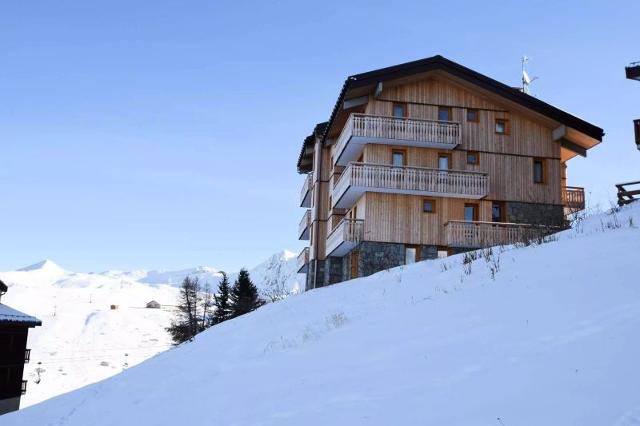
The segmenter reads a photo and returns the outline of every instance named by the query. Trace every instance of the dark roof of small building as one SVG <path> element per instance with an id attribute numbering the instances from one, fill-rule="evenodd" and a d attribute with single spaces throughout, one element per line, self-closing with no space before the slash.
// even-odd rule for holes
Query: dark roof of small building
<path id="1" fill-rule="evenodd" d="M 8 306 L 0 303 L 0 325 L 18 325 L 30 327 L 41 326 L 42 322 L 37 318 L 19 311 Z"/>

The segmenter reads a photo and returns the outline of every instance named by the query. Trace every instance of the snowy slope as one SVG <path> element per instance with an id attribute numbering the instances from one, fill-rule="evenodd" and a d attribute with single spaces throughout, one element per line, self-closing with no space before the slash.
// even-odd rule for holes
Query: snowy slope
<path id="1" fill-rule="evenodd" d="M 16 271 L 0 273 L 0 278 L 9 285 L 9 292 L 2 299 L 6 304 L 35 316 L 43 321 L 43 326 L 30 331 L 28 346 L 32 349 L 31 362 L 25 366 L 25 378 L 29 380 L 27 393 L 22 399 L 22 408 L 52 397 L 104 379 L 170 348 L 171 342 L 165 329 L 170 323 L 178 294 L 177 286 L 186 275 L 195 276 L 215 286 L 221 276 L 214 268 L 199 267 L 177 271 L 111 271 L 95 274 L 66 271 L 52 261 L 47 260 Z M 281 283 L 288 291 L 298 289 L 298 276 L 295 272 L 295 260 L 285 251 L 269 257 L 268 261 L 249 271 L 259 289 L 269 289 L 276 283 Z M 154 299 L 163 305 L 161 310 L 145 309 L 146 303 Z M 111 310 L 110 305 L 118 305 L 118 309 Z M 36 369 L 41 369 L 39 381 Z"/>
<path id="2" fill-rule="evenodd" d="M 100 426 L 165 425 L 281 425 L 510 425 L 637 425 L 640 420 L 640 340 L 640 288 L 637 277 L 640 248 L 640 204 L 613 216 L 603 215 L 589 219 L 576 230 L 565 231 L 556 241 L 533 247 L 497 249 L 472 263 L 470 270 L 462 265 L 463 256 L 423 262 L 294 296 L 208 330 L 190 343 L 166 352 L 115 377 L 2 418 L 3 426 L 32 425 Z M 498 269 L 492 280 L 490 268 Z"/>

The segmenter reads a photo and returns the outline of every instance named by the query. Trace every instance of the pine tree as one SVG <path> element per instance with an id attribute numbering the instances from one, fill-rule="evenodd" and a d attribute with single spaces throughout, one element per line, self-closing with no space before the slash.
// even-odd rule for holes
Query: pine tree
<path id="1" fill-rule="evenodd" d="M 230 293 L 231 307 L 231 313 L 234 318 L 252 311 L 263 305 L 265 302 L 259 298 L 257 287 L 251 282 L 248 271 L 244 268 L 240 270 L 239 275 Z"/>
<path id="2" fill-rule="evenodd" d="M 228 278 L 226 272 L 221 272 L 223 276 L 221 281 L 219 282 L 217 294 L 215 294 L 213 304 L 215 308 L 212 319 L 212 324 L 214 325 L 225 321 L 231 318 L 230 293 L 230 288 Z"/>
<path id="3" fill-rule="evenodd" d="M 174 344 L 179 344 L 192 339 L 197 333 L 201 331 L 201 325 L 198 313 L 201 300 L 200 295 L 201 287 L 198 278 L 192 278 L 187 276 L 183 281 L 180 290 L 180 297 L 176 317 L 171 323 L 170 327 L 166 329 L 172 337 Z"/>

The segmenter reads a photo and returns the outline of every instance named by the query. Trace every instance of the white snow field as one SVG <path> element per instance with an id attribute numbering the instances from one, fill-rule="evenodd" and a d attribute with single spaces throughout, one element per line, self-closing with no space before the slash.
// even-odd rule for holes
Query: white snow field
<path id="1" fill-rule="evenodd" d="M 556 241 L 530 247 L 494 249 L 491 257 L 476 259 L 465 274 L 462 255 L 397 268 L 368 277 L 304 293 L 263 307 L 250 314 L 211 328 L 191 342 L 163 353 L 111 378 L 1 418 L 2 426 L 35 425 L 95 426 L 184 425 L 486 425 L 497 426 L 536 425 L 624 426 L 640 424 L 640 283 L 638 277 L 640 245 L 640 204 L 614 214 L 591 217 L 576 230 L 565 231 Z M 494 280 L 490 268 L 497 269 Z"/>
<path id="2" fill-rule="evenodd" d="M 186 275 L 196 276 L 216 287 L 220 276 L 214 268 L 200 267 L 178 271 L 141 271 L 129 272 L 109 271 L 96 274 L 68 272 L 51 261 L 44 261 L 17 271 L 0 273 L 0 279 L 9 285 L 9 290 L 2 300 L 5 304 L 42 319 L 43 325 L 30 330 L 28 347 L 32 349 L 30 362 L 25 367 L 24 378 L 28 380 L 28 392 L 21 399 L 21 407 L 29 406 L 55 396 L 107 378 L 170 348 L 171 341 L 165 329 L 172 319 L 178 294 L 178 286 Z M 291 252 L 286 251 L 274 255 L 249 272 L 260 290 L 270 294 L 275 286 L 295 292 L 299 290 L 299 277 L 295 271 L 295 257 Z M 162 309 L 145 309 L 146 303 L 154 299 L 162 305 Z M 111 311 L 111 305 L 117 305 L 117 309 Z"/>

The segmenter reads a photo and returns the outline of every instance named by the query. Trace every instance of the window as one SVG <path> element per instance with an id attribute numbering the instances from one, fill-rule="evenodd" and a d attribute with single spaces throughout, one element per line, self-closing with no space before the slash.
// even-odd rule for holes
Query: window
<path id="1" fill-rule="evenodd" d="M 442 107 L 442 106 L 438 108 L 438 120 L 441 121 L 451 121 L 452 116 L 452 112 L 450 107 Z"/>
<path id="2" fill-rule="evenodd" d="M 399 118 L 406 117 L 406 113 L 407 107 L 406 109 L 406 104 L 402 103 L 394 103 L 392 109 L 392 116 L 395 117 Z"/>
<path id="3" fill-rule="evenodd" d="M 464 209 L 464 221 L 470 222 L 479 220 L 478 219 L 478 205 L 476 204 L 465 204 Z"/>
<path id="4" fill-rule="evenodd" d="M 450 154 L 439 154 L 438 159 L 438 168 L 441 170 L 450 170 L 451 158 Z"/>
<path id="5" fill-rule="evenodd" d="M 492 204 L 492 222 L 505 222 L 505 211 L 504 202 L 494 201 Z"/>
<path id="6" fill-rule="evenodd" d="M 423 212 L 426 213 L 435 213 L 436 202 L 432 199 L 424 199 L 423 202 Z"/>
<path id="7" fill-rule="evenodd" d="M 392 165 L 395 167 L 402 167 L 406 165 L 406 155 L 405 151 L 401 150 L 393 150 L 392 153 Z"/>
<path id="8" fill-rule="evenodd" d="M 467 164 L 470 164 L 475 165 L 479 164 L 479 153 L 475 151 L 468 151 L 467 154 Z"/>
<path id="9" fill-rule="evenodd" d="M 467 109 L 467 111 L 466 120 L 469 122 L 479 122 L 479 111 L 476 109 Z"/>
<path id="10" fill-rule="evenodd" d="M 544 159 L 534 159 L 533 162 L 533 177 L 534 183 L 536 183 L 540 184 L 545 183 L 545 163 Z"/>
<path id="11" fill-rule="evenodd" d="M 495 122 L 495 133 L 498 134 L 508 135 L 509 133 L 509 121 L 506 119 L 496 119 Z"/>
<path id="12" fill-rule="evenodd" d="M 412 245 L 409 245 L 405 246 L 405 264 L 411 264 L 420 261 L 421 253 L 420 246 Z"/>

